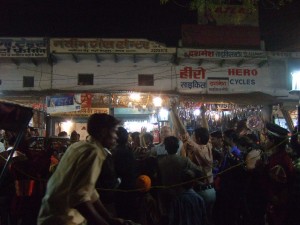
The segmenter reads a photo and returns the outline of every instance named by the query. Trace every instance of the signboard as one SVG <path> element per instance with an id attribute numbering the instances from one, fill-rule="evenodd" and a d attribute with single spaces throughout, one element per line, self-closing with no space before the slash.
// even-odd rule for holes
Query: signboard
<path id="1" fill-rule="evenodd" d="M 209 77 L 211 78 L 207 78 L 207 93 L 216 94 L 221 94 L 228 93 L 229 85 L 229 78 Z"/>
<path id="2" fill-rule="evenodd" d="M 160 43 L 152 41 L 145 39 L 112 39 L 90 38 L 91 39 L 83 38 L 51 38 L 50 41 L 50 53 L 70 53 L 102 54 L 132 54 L 136 53 L 143 54 L 172 54 L 176 53 L 176 48 L 169 48 Z"/>
<path id="3" fill-rule="evenodd" d="M 252 9 L 248 6 L 241 5 L 235 4 L 219 4 L 217 5 L 211 5 L 204 10 L 200 7 L 198 11 L 198 24 L 206 24 L 222 26 L 223 25 L 234 25 L 253 26 L 258 27 L 259 25 L 258 14 L 258 10 L 254 5 Z"/>
<path id="4" fill-rule="evenodd" d="M 254 65 L 250 65 L 242 67 L 228 66 L 213 68 L 210 66 L 187 66 L 178 66 L 177 70 L 178 83 L 177 87 L 180 92 L 195 93 L 214 93 L 216 94 L 232 92 L 241 92 L 241 93 L 266 90 L 266 87 L 270 86 L 271 82 L 271 77 L 269 76 L 268 67 L 263 67 L 259 68 Z"/>
<path id="5" fill-rule="evenodd" d="M 81 93 L 81 108 L 91 108 L 93 95 L 92 93 Z"/>
<path id="6" fill-rule="evenodd" d="M 0 38 L 0 57 L 6 58 L 13 57 L 22 57 L 39 58 L 43 58 L 47 57 L 47 43 L 46 39 L 42 38 L 13 38 L 7 37 L 5 38 Z"/>
<path id="7" fill-rule="evenodd" d="M 82 109 L 78 111 L 68 112 L 57 113 L 53 113 L 52 116 L 67 117 L 88 117 L 92 114 L 97 113 L 104 113 L 109 114 L 109 108 L 82 108 Z"/>
<path id="8" fill-rule="evenodd" d="M 227 48 L 238 49 L 242 48 L 247 49 L 260 49 L 260 45 L 261 41 L 260 31 L 258 27 L 246 26 L 209 26 L 205 25 L 183 24 L 182 27 L 182 46 L 189 47 L 200 47 L 200 48 L 204 46 L 212 48 L 220 48 L 222 49 Z"/>
<path id="9" fill-rule="evenodd" d="M 262 51 L 248 50 L 230 50 L 224 49 L 226 50 L 216 49 L 202 49 L 182 48 L 178 48 L 177 52 L 177 56 L 180 58 L 202 59 L 244 59 L 242 58 L 249 59 L 256 59 L 256 58 L 261 59 L 265 59 L 268 57 L 267 56 L 266 52 Z"/>
<path id="10" fill-rule="evenodd" d="M 46 99 L 47 113 L 63 112 L 67 112 L 78 111 L 81 109 L 80 101 L 79 104 L 76 98 L 79 99 L 80 99 L 80 94 L 73 95 L 75 94 L 68 94 L 70 95 L 60 96 L 47 96 Z"/>
<path id="11" fill-rule="evenodd" d="M 205 92 L 206 90 L 206 70 L 202 67 L 197 67 L 185 66 L 179 70 L 179 89 L 184 90 L 195 90 L 198 92 Z"/>
<path id="12" fill-rule="evenodd" d="M 294 58 L 300 58 L 300 52 L 267 52 L 267 56 L 270 58 L 279 59 Z"/>

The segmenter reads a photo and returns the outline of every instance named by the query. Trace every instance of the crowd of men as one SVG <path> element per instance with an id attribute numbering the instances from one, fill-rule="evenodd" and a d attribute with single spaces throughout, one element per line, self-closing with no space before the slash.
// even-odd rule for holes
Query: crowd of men
<path id="1" fill-rule="evenodd" d="M 154 144 L 152 134 L 144 130 L 130 134 L 115 117 L 105 114 L 92 114 L 88 120 L 87 129 L 89 136 L 83 141 L 73 138 L 69 145 L 59 157 L 49 146 L 43 151 L 29 151 L 28 140 L 30 135 L 25 135 L 16 150 L 17 154 L 11 161 L 8 172 L 1 182 L 0 203 L 3 209 L 0 215 L 2 224 L 15 225 L 19 224 L 30 225 L 71 225 L 125 224 L 160 225 L 297 225 L 299 218 L 299 166 L 295 163 L 300 153 L 300 145 L 297 127 L 290 136 L 286 129 L 272 123 L 266 123 L 260 132 L 250 130 L 242 120 L 238 126 L 223 131 L 219 130 L 210 132 L 202 110 L 202 126 L 194 130 L 193 134 L 189 134 L 178 115 L 177 108 L 174 104 L 171 109 L 172 129 L 166 125 L 160 129 L 160 144 Z M 17 135 L 6 131 L 5 138 L 5 154 L 1 153 L 3 162 L 7 159 Z"/>

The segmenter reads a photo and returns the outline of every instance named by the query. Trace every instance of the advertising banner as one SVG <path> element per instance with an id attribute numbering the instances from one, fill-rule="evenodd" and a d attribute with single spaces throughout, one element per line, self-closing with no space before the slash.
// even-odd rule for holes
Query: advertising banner
<path id="1" fill-rule="evenodd" d="M 187 65 L 185 66 L 177 66 L 176 71 L 178 82 L 177 87 L 179 92 L 194 93 L 213 93 L 217 94 L 238 92 L 243 93 L 258 91 L 263 91 L 272 84 L 271 76 L 270 76 L 268 71 L 268 67 L 257 67 L 254 65 L 242 66 L 244 67 L 228 66 L 221 67 L 203 66 Z"/>
<path id="2" fill-rule="evenodd" d="M 83 108 L 78 111 L 66 112 L 53 113 L 52 116 L 63 117 L 88 117 L 92 114 L 97 113 L 104 113 L 109 114 L 109 108 Z"/>
<path id="3" fill-rule="evenodd" d="M 1 38 L 0 39 L 0 57 L 6 58 L 13 57 L 22 57 L 39 58 L 43 58 L 47 57 L 47 42 L 45 38 L 20 38 L 5 37 Z"/>
<path id="4" fill-rule="evenodd" d="M 231 25 L 217 26 L 212 26 L 193 24 L 183 24 L 182 27 L 182 45 L 186 47 L 197 47 L 206 46 L 212 48 L 233 48 L 241 49 L 239 48 L 250 49 L 260 49 L 261 41 L 261 37 L 259 27 L 247 26 L 235 26 Z"/>
<path id="5" fill-rule="evenodd" d="M 267 54 L 268 58 L 275 59 L 279 59 L 294 58 L 300 58 L 300 52 L 267 52 Z"/>
<path id="6" fill-rule="evenodd" d="M 81 108 L 91 108 L 92 104 L 92 102 L 93 94 L 91 93 L 81 93 Z"/>
<path id="7" fill-rule="evenodd" d="M 80 102 L 76 99 L 80 99 L 82 95 L 78 94 L 68 94 L 70 95 L 60 96 L 48 96 L 46 97 L 47 113 L 66 112 L 79 111 L 81 108 Z"/>
<path id="8" fill-rule="evenodd" d="M 217 49 L 202 49 L 182 48 L 178 48 L 177 53 L 177 57 L 180 58 L 202 59 L 254 59 L 266 59 L 267 55 L 265 51 L 253 50 L 237 50 Z"/>
<path id="9" fill-rule="evenodd" d="M 198 67 L 184 66 L 186 67 L 181 67 L 179 70 L 179 76 L 178 89 L 181 90 L 185 90 L 194 92 L 195 91 L 199 93 L 203 93 L 206 92 L 206 70 L 202 67 Z"/>
<path id="10" fill-rule="evenodd" d="M 152 41 L 145 39 L 117 39 L 87 38 L 51 38 L 50 41 L 50 53 L 70 53 L 102 54 L 132 54 L 136 53 L 143 54 L 172 54 L 176 53 L 176 48 L 169 48 L 160 43 Z"/>
<path id="11" fill-rule="evenodd" d="M 211 5 L 204 10 L 200 7 L 198 11 L 198 24 L 206 24 L 222 26 L 223 25 L 232 25 L 253 26 L 258 27 L 259 25 L 258 14 L 258 10 L 255 6 L 251 7 L 240 4 L 241 5 L 235 4 L 227 4 L 229 3 L 220 5 L 220 4 Z"/>
<path id="12" fill-rule="evenodd" d="M 208 77 L 207 80 L 207 93 L 216 94 L 221 94 L 228 93 L 229 87 L 229 78 L 224 78 L 212 77 Z"/>

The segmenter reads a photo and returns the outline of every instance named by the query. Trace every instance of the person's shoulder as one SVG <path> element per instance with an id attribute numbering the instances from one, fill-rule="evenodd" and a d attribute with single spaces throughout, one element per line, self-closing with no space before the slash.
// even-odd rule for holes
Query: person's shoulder
<path id="1" fill-rule="evenodd" d="M 154 145 L 154 149 L 157 149 L 164 148 L 164 144 L 163 143 L 159 143 L 159 144 Z"/>

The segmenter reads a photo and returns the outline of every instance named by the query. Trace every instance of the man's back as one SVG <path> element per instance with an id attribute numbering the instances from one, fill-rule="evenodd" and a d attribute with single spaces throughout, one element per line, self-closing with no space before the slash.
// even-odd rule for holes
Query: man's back
<path id="1" fill-rule="evenodd" d="M 62 224 L 66 224 L 66 221 L 78 223 L 85 221 L 83 218 L 75 208 L 80 202 L 89 200 L 94 201 L 98 198 L 95 188 L 95 184 L 99 176 L 103 162 L 106 156 L 104 150 L 93 140 L 89 141 L 82 141 L 72 144 L 62 158 L 56 170 L 49 180 L 47 186 L 47 190 L 40 212 L 38 224 L 52 224 L 61 222 Z M 47 214 L 47 218 L 43 216 Z"/>

